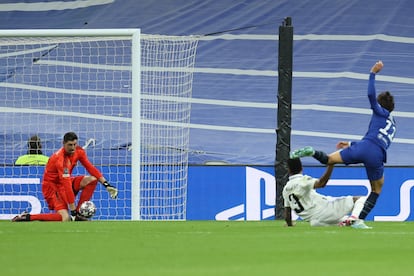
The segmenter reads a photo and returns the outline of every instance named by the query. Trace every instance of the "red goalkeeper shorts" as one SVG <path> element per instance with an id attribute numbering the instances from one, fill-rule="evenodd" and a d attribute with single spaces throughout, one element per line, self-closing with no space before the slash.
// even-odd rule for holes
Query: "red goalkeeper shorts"
<path id="1" fill-rule="evenodd" d="M 55 188 L 51 185 L 43 185 L 42 190 L 45 199 L 48 205 L 48 209 L 56 211 L 63 210 L 67 210 L 68 208 L 67 204 L 59 197 L 58 193 Z M 80 189 L 80 183 L 84 177 L 85 176 L 77 176 L 71 178 L 72 186 L 75 196 L 76 196 Z"/>

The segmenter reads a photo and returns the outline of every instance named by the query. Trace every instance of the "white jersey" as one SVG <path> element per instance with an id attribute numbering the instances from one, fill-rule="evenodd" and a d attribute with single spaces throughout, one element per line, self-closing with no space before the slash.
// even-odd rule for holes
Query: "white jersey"
<path id="1" fill-rule="evenodd" d="M 291 208 L 294 212 L 304 220 L 310 222 L 312 226 L 330 225 L 335 224 L 341 221 L 342 217 L 349 213 L 353 207 L 353 200 L 351 196 L 343 197 L 331 197 L 322 195 L 316 192 L 314 188 L 314 183 L 319 180 L 306 175 L 297 174 L 289 177 L 289 180 L 283 190 L 284 205 Z"/>

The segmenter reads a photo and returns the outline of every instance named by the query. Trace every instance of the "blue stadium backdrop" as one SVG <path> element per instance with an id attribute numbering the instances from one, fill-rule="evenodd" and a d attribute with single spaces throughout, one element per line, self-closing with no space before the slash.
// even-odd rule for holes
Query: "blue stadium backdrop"
<path id="1" fill-rule="evenodd" d="M 187 207 L 187 220 L 269 220 L 274 219 L 275 197 L 275 185 L 274 170 L 272 166 L 251 167 L 247 166 L 190 166 L 189 171 Z M 386 182 L 377 204 L 367 219 L 378 221 L 412 221 L 414 217 L 412 210 L 411 199 L 414 195 L 412 191 L 414 184 L 414 168 L 407 168 L 387 167 L 385 171 Z M 27 177 L 40 168 L 30 167 L 6 167 L 0 167 L 1 182 L 0 189 L 0 209 L 16 213 L 18 203 L 21 209 L 22 204 L 35 211 L 47 212 L 47 208 L 40 191 L 40 179 Z M 370 189 L 363 167 L 357 167 L 337 167 L 327 187 L 318 191 L 322 193 L 334 196 L 347 195 L 367 195 Z M 129 179 L 130 167 L 116 166 L 99 167 L 104 173 L 110 170 L 124 170 L 128 173 L 124 181 L 117 179 L 117 183 L 125 183 L 118 186 L 120 190 L 119 199 L 115 201 L 104 198 L 93 198 L 98 208 L 97 216 L 104 220 L 123 219 L 130 219 L 131 214 L 130 187 Z M 305 171 L 307 175 L 317 176 L 321 175 L 324 169 L 323 167 L 306 167 Z M 106 197 L 107 193 L 96 193 Z M 13 195 L 13 191 L 20 194 Z M 11 198 L 17 202 L 12 203 Z M 2 216 L 11 214 L 0 214 Z"/>

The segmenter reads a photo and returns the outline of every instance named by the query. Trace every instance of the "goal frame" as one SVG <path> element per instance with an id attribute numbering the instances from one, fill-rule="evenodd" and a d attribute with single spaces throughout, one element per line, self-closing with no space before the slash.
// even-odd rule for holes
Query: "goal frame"
<path id="1" fill-rule="evenodd" d="M 0 30 L 0 38 L 25 37 L 86 37 L 90 36 L 109 37 L 131 37 L 131 66 L 132 73 L 131 77 L 132 89 L 132 141 L 141 141 L 140 125 L 141 123 L 141 108 L 140 104 L 141 100 L 141 30 L 138 28 L 132 28 L 130 29 L 41 29 L 19 30 Z M 133 144 L 131 151 L 132 152 L 131 163 L 131 220 L 141 220 L 140 209 L 140 170 L 140 154 L 141 156 L 140 142 Z"/>

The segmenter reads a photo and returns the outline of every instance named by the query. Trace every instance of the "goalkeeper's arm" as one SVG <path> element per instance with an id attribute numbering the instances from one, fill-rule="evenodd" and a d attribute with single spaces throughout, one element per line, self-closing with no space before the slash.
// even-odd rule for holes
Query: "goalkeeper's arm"
<path id="1" fill-rule="evenodd" d="M 111 198 L 114 199 L 116 199 L 118 194 L 118 189 L 110 184 L 106 179 L 102 179 L 102 181 L 100 181 L 105 188 L 108 192 L 109 193 Z"/>

